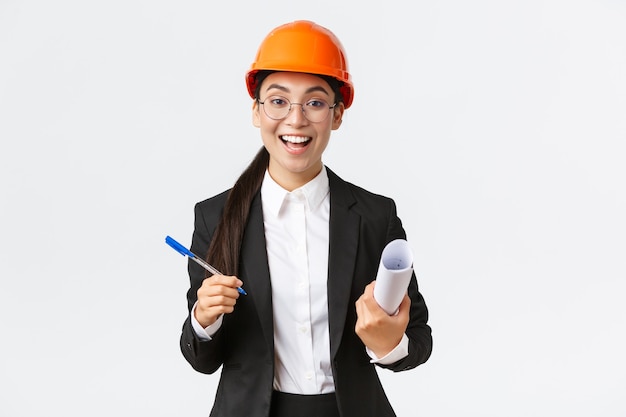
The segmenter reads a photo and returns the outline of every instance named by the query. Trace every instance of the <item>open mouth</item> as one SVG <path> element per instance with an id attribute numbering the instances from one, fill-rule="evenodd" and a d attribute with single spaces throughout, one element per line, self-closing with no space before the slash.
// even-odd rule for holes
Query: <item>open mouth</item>
<path id="1" fill-rule="evenodd" d="M 282 135 L 280 138 L 287 147 L 291 149 L 300 149 L 305 147 L 309 144 L 312 139 L 311 137 L 305 136 Z"/>

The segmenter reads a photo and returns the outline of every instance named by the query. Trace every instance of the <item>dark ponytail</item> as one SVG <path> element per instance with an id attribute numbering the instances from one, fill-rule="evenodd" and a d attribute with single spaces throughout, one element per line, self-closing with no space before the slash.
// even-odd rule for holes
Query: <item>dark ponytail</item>
<path id="1" fill-rule="evenodd" d="M 247 222 L 252 201 L 260 189 L 269 161 L 269 154 L 263 146 L 238 179 L 231 190 L 225 204 L 224 211 L 210 244 L 206 260 L 213 265 L 225 275 L 239 275 L 239 264 L 240 250 L 244 232 Z"/>

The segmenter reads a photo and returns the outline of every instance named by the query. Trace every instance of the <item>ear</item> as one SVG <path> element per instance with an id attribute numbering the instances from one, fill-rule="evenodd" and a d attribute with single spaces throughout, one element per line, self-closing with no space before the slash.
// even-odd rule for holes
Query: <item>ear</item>
<path id="1" fill-rule="evenodd" d="M 260 126 L 260 115 L 259 110 L 260 112 L 260 106 L 257 100 L 254 100 L 252 107 L 252 122 L 255 127 L 259 128 Z"/>
<path id="2" fill-rule="evenodd" d="M 331 130 L 336 130 L 341 126 L 342 122 L 342 118 L 345 110 L 345 106 L 343 102 L 339 102 L 333 109 L 333 117 Z"/>

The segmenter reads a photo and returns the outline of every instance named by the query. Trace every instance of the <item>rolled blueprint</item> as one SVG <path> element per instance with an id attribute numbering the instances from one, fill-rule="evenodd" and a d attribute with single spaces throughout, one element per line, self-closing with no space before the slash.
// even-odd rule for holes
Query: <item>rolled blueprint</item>
<path id="1" fill-rule="evenodd" d="M 378 304 L 390 315 L 396 314 L 403 298 L 406 293 L 413 271 L 413 255 L 406 240 L 402 239 L 397 239 L 388 243 L 382 253 L 378 271 L 374 288 L 374 297 Z"/>

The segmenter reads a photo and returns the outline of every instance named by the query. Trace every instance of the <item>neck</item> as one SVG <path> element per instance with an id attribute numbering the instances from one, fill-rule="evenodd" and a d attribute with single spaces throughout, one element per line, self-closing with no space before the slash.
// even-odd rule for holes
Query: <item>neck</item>
<path id="1" fill-rule="evenodd" d="M 320 162 L 318 169 L 310 169 L 305 172 L 300 172 L 296 173 L 290 172 L 283 172 L 273 168 L 271 162 L 268 171 L 273 180 L 283 188 L 290 192 L 301 187 L 316 177 L 322 171 L 323 164 Z"/>

